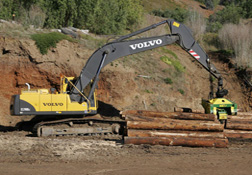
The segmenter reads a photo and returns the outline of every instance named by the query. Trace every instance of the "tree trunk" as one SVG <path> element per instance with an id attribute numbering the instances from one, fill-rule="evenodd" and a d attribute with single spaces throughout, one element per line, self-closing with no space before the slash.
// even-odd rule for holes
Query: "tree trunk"
<path id="1" fill-rule="evenodd" d="M 160 122 L 155 121 L 151 122 L 145 121 L 127 121 L 127 125 L 128 129 L 144 129 L 146 130 L 151 129 L 170 130 L 180 130 L 199 131 L 215 131 L 219 132 L 223 131 L 224 127 L 224 126 L 218 123 L 213 122 L 199 121 L 195 121 L 175 120 L 171 120 L 166 119 L 166 121 L 158 121 Z"/>
<path id="2" fill-rule="evenodd" d="M 156 137 L 125 137 L 124 139 L 124 143 L 127 144 L 134 144 L 138 145 L 143 144 L 158 145 L 177 146 L 181 146 L 200 147 L 211 147 L 222 148 L 226 148 L 228 144 L 228 140 L 226 139 L 204 138 L 174 138 Z"/>
<path id="3" fill-rule="evenodd" d="M 180 137 L 187 138 L 187 137 L 194 138 L 224 138 L 224 133 L 222 132 L 203 132 L 191 131 L 187 131 L 167 130 L 139 130 L 129 129 L 128 132 L 128 137 L 161 137 L 176 138 Z"/>
<path id="4" fill-rule="evenodd" d="M 252 120 L 252 116 L 246 115 L 238 115 L 236 116 L 228 116 L 228 119 L 235 120 Z"/>
<path id="5" fill-rule="evenodd" d="M 122 110 L 121 115 L 124 116 L 124 117 L 129 115 L 132 116 L 150 117 L 157 118 L 168 118 L 175 119 L 192 120 L 201 120 L 214 121 L 216 120 L 216 116 L 214 114 L 210 114 L 192 113 L 174 112 L 157 112 L 153 111 L 135 110 L 129 110 L 127 111 L 123 111 Z"/>
<path id="6" fill-rule="evenodd" d="M 226 129 L 239 130 L 243 130 L 252 131 L 252 124 L 248 123 L 236 123 L 227 121 L 226 128 L 225 126 Z"/>
<path id="7" fill-rule="evenodd" d="M 252 139 L 252 131 L 236 130 L 225 129 L 224 132 L 225 136 L 229 138 L 248 138 Z"/>
<path id="8" fill-rule="evenodd" d="M 202 113 L 203 115 L 204 111 L 205 110 L 197 110 L 189 108 L 188 108 L 174 107 L 174 112 L 181 112 L 194 113 Z"/>

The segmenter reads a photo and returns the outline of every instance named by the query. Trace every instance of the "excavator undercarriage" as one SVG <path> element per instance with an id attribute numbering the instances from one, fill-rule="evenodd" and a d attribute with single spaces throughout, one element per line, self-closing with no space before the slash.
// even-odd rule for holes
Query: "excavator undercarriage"
<path id="1" fill-rule="evenodd" d="M 75 136 L 79 135 L 86 136 L 115 135 L 123 135 L 123 133 L 125 125 L 125 121 L 121 120 L 117 118 L 105 118 L 97 117 L 97 115 L 95 116 L 80 118 L 68 118 L 66 119 L 42 122 L 37 123 L 33 128 L 33 132 L 36 136 L 40 137 L 47 136 L 64 136 L 75 135 Z"/>

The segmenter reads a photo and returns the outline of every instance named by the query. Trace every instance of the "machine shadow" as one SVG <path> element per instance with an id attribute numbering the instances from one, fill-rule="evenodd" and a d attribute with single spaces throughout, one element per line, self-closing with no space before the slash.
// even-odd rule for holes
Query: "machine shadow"
<path id="1" fill-rule="evenodd" d="M 99 115 L 109 117 L 112 116 L 118 116 L 119 118 L 120 114 L 120 111 L 110 104 L 105 103 L 101 101 L 98 101 L 98 112 L 97 110 L 98 114 L 101 114 Z"/>

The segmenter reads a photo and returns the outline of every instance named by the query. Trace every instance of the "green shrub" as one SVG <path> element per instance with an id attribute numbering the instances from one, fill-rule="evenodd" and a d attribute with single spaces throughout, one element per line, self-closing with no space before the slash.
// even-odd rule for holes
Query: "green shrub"
<path id="1" fill-rule="evenodd" d="M 159 9 L 157 10 L 153 10 L 152 13 L 153 14 L 156 16 L 158 16 L 166 18 L 171 18 L 177 20 L 175 21 L 183 22 L 185 21 L 187 17 L 189 12 L 186 10 L 182 8 L 176 8 L 173 10 L 167 9 L 163 11 Z"/>
<path id="2" fill-rule="evenodd" d="M 178 59 L 178 56 L 172 51 L 164 47 L 162 47 L 162 51 L 165 53 L 172 55 L 174 58 Z"/>
<path id="3" fill-rule="evenodd" d="M 217 33 L 206 33 L 203 37 L 203 41 L 208 44 L 208 45 L 213 46 L 216 48 L 220 48 L 221 46 L 219 37 Z"/>
<path id="4" fill-rule="evenodd" d="M 227 6 L 222 10 L 215 13 L 209 17 L 209 21 L 208 25 L 207 30 L 211 32 L 218 32 L 221 28 L 223 24 L 229 23 L 238 24 L 241 17 L 242 12 L 242 8 L 233 4 Z"/>
<path id="5" fill-rule="evenodd" d="M 171 78 L 165 78 L 164 81 L 166 84 L 172 84 L 173 82 Z"/>
<path id="6" fill-rule="evenodd" d="M 77 18 L 74 24 L 75 27 L 81 28 L 85 27 L 95 33 L 100 34 L 117 34 L 122 33 L 123 30 L 128 29 L 134 24 L 138 22 L 142 15 L 143 8 L 141 4 L 140 5 L 140 0 L 111 0 L 107 1 L 101 0 L 86 0 L 84 1 L 78 1 L 77 10 L 78 11 Z"/>
<path id="7" fill-rule="evenodd" d="M 60 41 L 66 39 L 64 40 L 75 41 L 70 37 L 61 33 L 55 32 L 51 32 L 53 33 L 45 33 L 35 34 L 31 35 L 31 38 L 34 40 L 37 47 L 40 51 L 42 55 L 47 54 L 49 48 L 50 49 L 52 47 L 56 48 L 56 44 Z"/>
<path id="8" fill-rule="evenodd" d="M 153 92 L 147 89 L 145 89 L 145 92 L 151 94 L 153 94 Z"/>
<path id="9" fill-rule="evenodd" d="M 186 67 L 182 66 L 179 60 L 175 60 L 170 58 L 167 56 L 163 56 L 159 58 L 161 59 L 159 60 L 161 60 L 167 64 L 172 65 L 173 65 L 173 66 L 177 71 L 181 73 L 182 72 L 184 72 L 185 68 Z"/>
<path id="10" fill-rule="evenodd" d="M 183 96 L 185 92 L 183 91 L 185 90 L 179 89 L 178 90 Z"/>

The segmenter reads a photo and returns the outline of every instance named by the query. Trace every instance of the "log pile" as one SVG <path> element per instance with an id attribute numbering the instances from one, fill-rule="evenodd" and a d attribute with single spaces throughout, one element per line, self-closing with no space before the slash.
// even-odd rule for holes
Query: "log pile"
<path id="1" fill-rule="evenodd" d="M 224 132 L 226 137 L 231 138 L 252 138 L 252 113 L 244 112 L 238 112 L 238 115 L 236 116 L 228 116 L 228 118 Z"/>
<path id="2" fill-rule="evenodd" d="M 228 146 L 228 141 L 223 132 L 224 126 L 217 121 L 215 115 L 211 114 L 188 113 L 178 112 L 156 112 L 150 111 L 132 110 L 121 112 L 122 117 L 126 120 L 127 126 L 127 136 L 124 137 L 125 144 L 143 144 L 177 146 L 204 147 L 213 147 L 224 148 Z"/>

